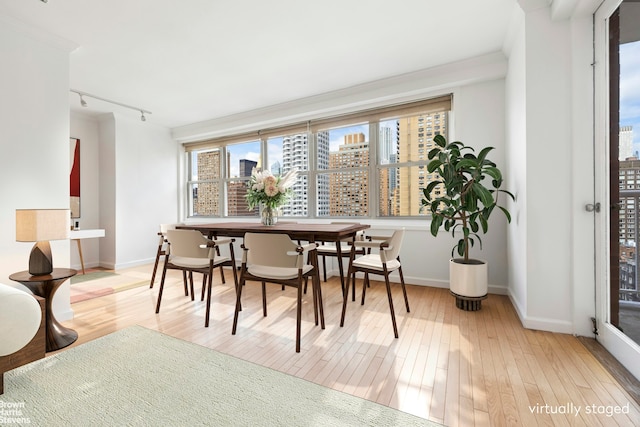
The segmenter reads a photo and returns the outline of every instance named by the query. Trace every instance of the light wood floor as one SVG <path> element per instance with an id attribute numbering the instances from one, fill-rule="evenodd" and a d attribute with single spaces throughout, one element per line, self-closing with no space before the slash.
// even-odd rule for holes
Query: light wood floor
<path id="1" fill-rule="evenodd" d="M 230 271 L 224 286 L 216 274 L 210 328 L 204 328 L 204 303 L 185 297 L 179 272 L 170 272 L 159 315 L 154 313 L 160 278 L 152 289 L 141 287 L 74 304 L 75 319 L 64 324 L 77 330 L 81 336 L 75 346 L 131 325 L 140 325 L 335 389 L 402 410 L 450 426 L 551 425 L 640 426 L 640 408 L 583 345 L 574 336 L 523 329 L 507 297 L 490 295 L 478 313 L 458 310 L 448 290 L 408 285 L 411 313 L 406 314 L 399 285 L 392 286 L 400 338 L 394 340 L 384 283 L 373 282 L 364 305 L 349 301 L 345 327 L 338 327 L 342 303 L 339 281 L 332 279 L 323 285 L 326 330 L 314 325 L 310 293 L 304 300 L 301 351 L 295 354 L 295 290 L 268 284 L 268 317 L 263 317 L 259 283 L 248 283 L 243 294 L 243 308 L 235 337 L 231 333 L 235 296 Z M 150 275 L 151 265 L 133 269 Z"/>

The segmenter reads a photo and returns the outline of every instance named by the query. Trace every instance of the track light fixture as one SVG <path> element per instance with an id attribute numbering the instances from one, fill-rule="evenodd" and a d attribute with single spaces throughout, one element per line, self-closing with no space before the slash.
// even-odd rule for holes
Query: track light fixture
<path id="1" fill-rule="evenodd" d="M 80 97 L 80 102 L 83 107 L 87 107 L 87 104 L 83 97 L 88 97 L 120 106 L 126 108 L 132 109 L 141 112 L 141 116 L 140 118 L 142 122 L 147 120 L 145 114 L 153 114 L 150 111 L 137 107 L 110 100 L 105 98 L 94 95 L 81 91 L 76 90 L 74 89 L 70 89 L 70 92 L 77 93 Z"/>

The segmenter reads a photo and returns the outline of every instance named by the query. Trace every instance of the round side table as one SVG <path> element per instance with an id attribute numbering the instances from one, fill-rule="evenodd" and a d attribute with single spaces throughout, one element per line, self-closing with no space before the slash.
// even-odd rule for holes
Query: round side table
<path id="1" fill-rule="evenodd" d="M 77 271 L 73 269 L 60 268 L 56 268 L 48 275 L 33 276 L 27 271 L 16 272 L 8 277 L 12 280 L 21 283 L 32 291 L 36 295 L 46 299 L 45 317 L 46 321 L 46 352 L 58 350 L 71 344 L 77 340 L 78 335 L 75 330 L 65 327 L 56 319 L 52 309 L 52 303 L 56 292 L 60 285 L 69 278 L 76 275 Z"/>

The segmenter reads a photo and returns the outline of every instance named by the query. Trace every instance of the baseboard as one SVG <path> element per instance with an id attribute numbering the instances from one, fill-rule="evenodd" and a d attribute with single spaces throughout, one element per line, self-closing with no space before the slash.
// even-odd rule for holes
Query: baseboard
<path id="1" fill-rule="evenodd" d="M 573 334 L 574 330 L 573 323 L 568 321 L 563 321 L 556 319 L 550 319 L 528 316 L 525 314 L 523 309 L 511 292 L 508 292 L 509 298 L 523 326 L 528 329 L 541 330 L 545 331 L 569 334 Z"/>

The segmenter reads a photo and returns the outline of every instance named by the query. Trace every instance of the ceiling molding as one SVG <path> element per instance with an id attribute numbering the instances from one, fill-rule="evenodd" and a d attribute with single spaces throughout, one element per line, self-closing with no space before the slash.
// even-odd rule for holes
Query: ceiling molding
<path id="1" fill-rule="evenodd" d="M 13 18 L 0 14 L 0 26 L 8 27 L 10 30 L 26 36 L 53 47 L 64 51 L 70 53 L 81 47 L 78 44 L 38 28 L 33 27 L 26 24 Z"/>

